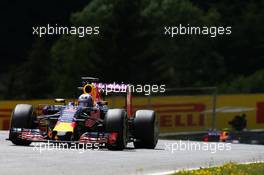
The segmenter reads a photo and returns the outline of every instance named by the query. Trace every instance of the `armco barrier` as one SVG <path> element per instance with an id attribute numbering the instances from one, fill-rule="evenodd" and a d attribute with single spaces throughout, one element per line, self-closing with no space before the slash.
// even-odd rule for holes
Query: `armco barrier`
<path id="1" fill-rule="evenodd" d="M 154 109 L 158 113 L 160 125 L 160 131 L 163 132 L 198 131 L 203 131 L 211 127 L 212 121 L 212 96 L 166 96 L 164 97 L 133 97 L 133 107 L 134 111 L 138 109 Z M 243 94 L 241 95 L 221 95 L 217 96 L 216 109 L 215 127 L 219 129 L 230 127 L 228 123 L 231 120 L 237 115 L 245 114 L 246 116 L 248 129 L 264 129 L 264 94 Z M 26 101 L 0 101 L 0 129 L 9 129 L 9 122 L 12 110 L 16 104 L 22 103 L 25 104 L 32 104 L 36 106 L 39 104 L 49 104 L 54 103 L 53 100 L 30 100 Z M 118 97 L 113 97 L 108 99 L 110 107 L 124 107 L 124 98 Z"/>

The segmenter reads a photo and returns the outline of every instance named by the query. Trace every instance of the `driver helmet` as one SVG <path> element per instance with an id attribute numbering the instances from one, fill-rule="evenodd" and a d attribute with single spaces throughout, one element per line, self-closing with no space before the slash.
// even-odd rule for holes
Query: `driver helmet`
<path id="1" fill-rule="evenodd" d="M 93 107 L 93 99 L 91 95 L 89 94 L 83 94 L 79 96 L 78 101 L 79 106 L 84 107 Z"/>

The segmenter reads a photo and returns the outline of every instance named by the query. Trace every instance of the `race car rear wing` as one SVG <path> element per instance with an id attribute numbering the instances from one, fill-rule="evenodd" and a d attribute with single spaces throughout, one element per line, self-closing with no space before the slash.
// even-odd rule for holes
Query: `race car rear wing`
<path id="1" fill-rule="evenodd" d="M 98 82 L 99 80 L 99 78 L 91 77 L 81 77 L 82 80 L 90 82 Z"/>

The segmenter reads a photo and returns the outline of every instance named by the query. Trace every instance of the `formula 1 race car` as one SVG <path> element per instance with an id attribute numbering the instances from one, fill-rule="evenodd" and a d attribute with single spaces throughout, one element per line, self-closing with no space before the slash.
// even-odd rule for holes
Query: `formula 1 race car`
<path id="1" fill-rule="evenodd" d="M 131 93 L 128 89 L 126 92 L 126 109 L 109 109 L 107 101 L 103 101 L 102 98 L 103 89 L 97 85 L 98 78 L 82 77 L 83 81 L 83 85 L 81 88 L 83 92 L 76 102 L 70 102 L 66 105 L 65 99 L 55 99 L 55 101 L 64 104 L 58 105 L 45 105 L 38 110 L 34 109 L 32 105 L 24 104 L 18 104 L 14 109 L 12 114 L 9 139 L 14 145 L 29 145 L 33 142 L 78 143 L 96 143 L 106 147 L 112 150 L 123 150 L 126 146 L 128 142 L 133 142 L 135 148 L 145 148 L 154 149 L 157 143 L 159 131 L 158 126 L 158 122 L 156 114 L 153 110 L 137 110 L 134 115 L 132 114 Z"/>
<path id="2" fill-rule="evenodd" d="M 227 128 L 225 128 L 219 131 L 213 130 L 208 130 L 206 134 L 203 138 L 202 140 L 208 142 L 208 141 L 211 142 L 231 142 L 233 138 L 232 139 L 232 135 L 229 129 Z"/>

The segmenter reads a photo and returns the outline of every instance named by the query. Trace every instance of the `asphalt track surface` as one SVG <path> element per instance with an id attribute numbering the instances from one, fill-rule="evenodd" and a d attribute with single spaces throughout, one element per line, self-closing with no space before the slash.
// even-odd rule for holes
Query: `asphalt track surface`
<path id="1" fill-rule="evenodd" d="M 174 144 L 176 150 L 176 143 L 179 145 L 179 141 L 160 140 L 155 150 L 141 149 L 133 149 L 133 145 L 128 145 L 128 148 L 122 151 L 111 151 L 104 149 L 98 151 L 94 150 L 73 150 L 69 149 L 61 150 L 45 150 L 45 146 L 40 148 L 44 149 L 40 151 L 39 147 L 31 146 L 27 147 L 23 146 L 15 146 L 10 142 L 5 140 L 8 135 L 8 131 L 0 131 L 0 174 L 3 175 L 7 174 L 28 175 L 61 174 L 66 175 L 70 174 L 87 175 L 107 175 L 111 174 L 115 175 L 142 174 L 149 174 L 166 172 L 174 170 L 204 167 L 219 165 L 230 161 L 237 162 L 247 162 L 264 161 L 264 145 L 231 144 L 231 150 L 219 151 L 215 152 L 211 150 L 207 151 L 203 150 L 187 150 L 183 151 L 178 149 L 173 152 L 173 154 L 171 149 Z M 195 142 L 200 144 L 204 144 L 203 142 Z M 181 143 L 187 143 L 187 140 Z"/>

